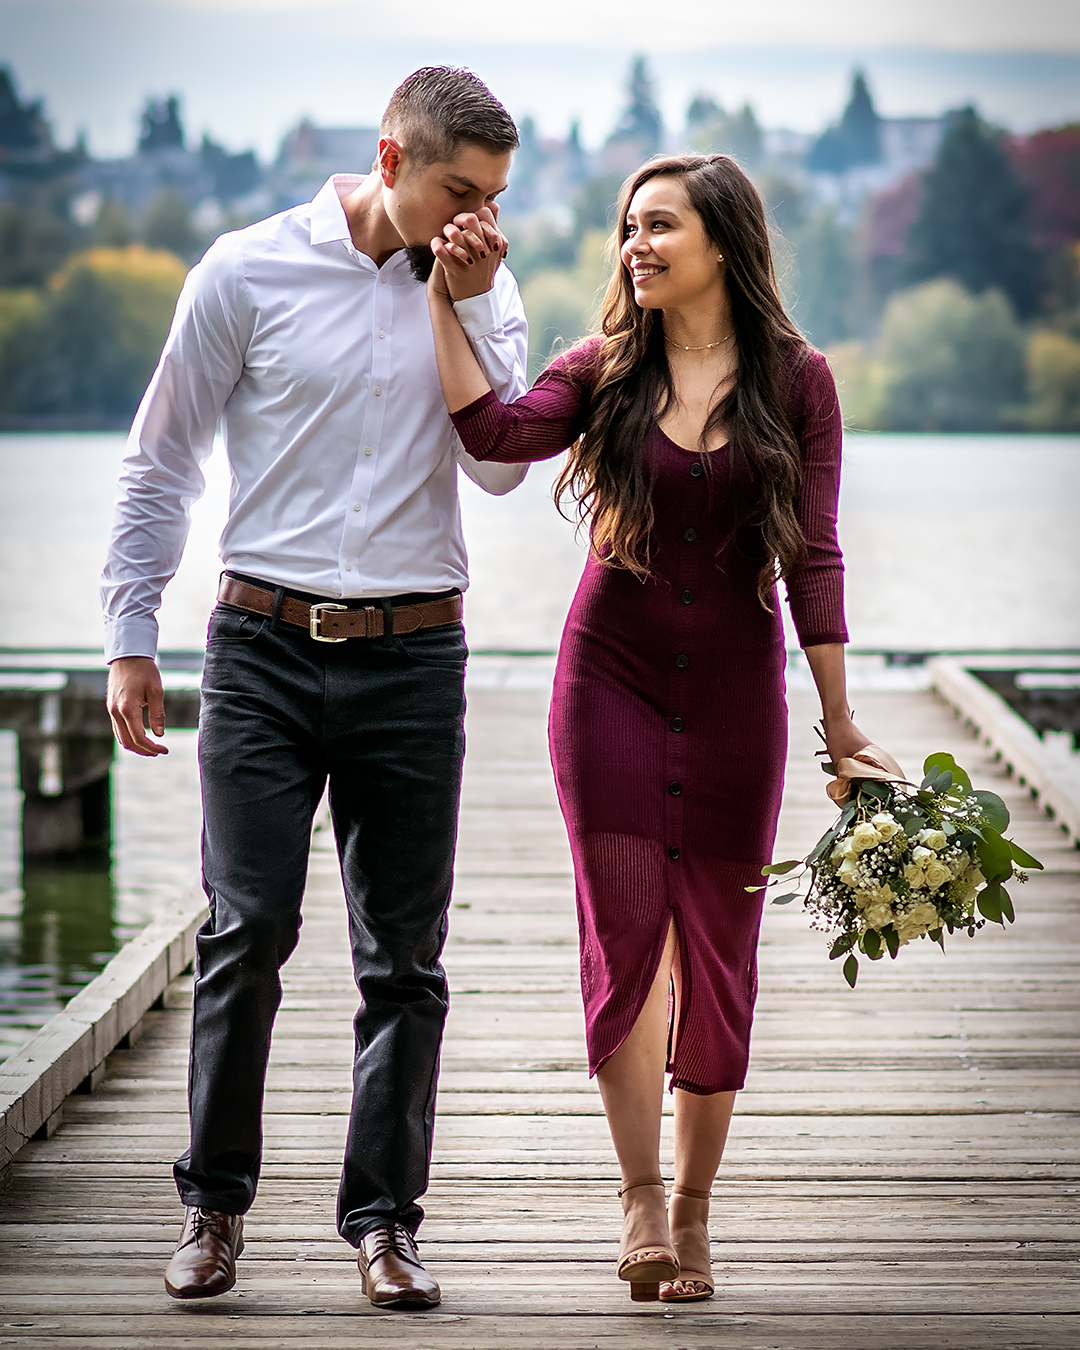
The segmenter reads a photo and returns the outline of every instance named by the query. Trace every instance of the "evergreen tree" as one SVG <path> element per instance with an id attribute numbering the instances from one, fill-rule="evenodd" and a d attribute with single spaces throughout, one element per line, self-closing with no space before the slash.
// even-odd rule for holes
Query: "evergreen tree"
<path id="1" fill-rule="evenodd" d="M 880 120 L 874 106 L 865 77 L 858 69 L 854 74 L 851 96 L 838 125 L 831 126 L 816 140 L 807 157 L 806 164 L 811 171 L 840 174 L 855 166 L 877 163 L 882 158 Z"/>
<path id="2" fill-rule="evenodd" d="M 1007 296 L 1020 316 L 1028 317 L 1038 308 L 1039 267 L 1028 224 L 1028 196 L 1010 164 L 1001 134 L 981 120 L 972 106 L 959 111 L 942 141 L 934 166 L 924 175 L 920 212 L 908 235 L 904 263 L 908 279 L 915 282 L 938 277 L 952 277 L 975 294 L 997 287 Z"/>
<path id="3" fill-rule="evenodd" d="M 139 153 L 150 153 L 160 149 L 184 148 L 184 135 L 179 112 L 179 99 L 174 95 L 163 101 L 148 100 L 142 117 L 138 149 Z"/>
<path id="4" fill-rule="evenodd" d="M 628 105 L 612 139 L 637 141 L 641 149 L 642 156 L 646 158 L 658 152 L 661 147 L 663 131 L 662 117 L 655 99 L 653 82 L 644 56 L 638 56 L 633 59 L 628 85 Z"/>

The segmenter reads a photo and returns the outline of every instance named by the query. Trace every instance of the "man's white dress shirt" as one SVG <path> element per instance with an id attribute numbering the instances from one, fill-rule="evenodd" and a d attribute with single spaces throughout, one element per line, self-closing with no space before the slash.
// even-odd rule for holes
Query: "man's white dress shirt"
<path id="1" fill-rule="evenodd" d="M 457 464 L 491 493 L 505 493 L 522 481 L 524 466 L 479 465 L 465 454 L 442 401 L 426 295 L 400 251 L 381 267 L 353 247 L 341 202 L 363 179 L 339 174 L 326 183 L 312 202 L 218 239 L 186 279 L 168 341 L 132 426 L 102 587 L 107 658 L 157 655 L 157 610 L 163 587 L 178 567 L 189 528 L 189 508 L 205 487 L 200 465 L 210 453 L 219 418 L 231 469 L 230 507 L 219 551 L 226 568 L 337 601 L 466 587 L 468 580 L 457 493 Z M 515 279 L 503 265 L 490 292 L 456 304 L 457 312 L 496 394 L 509 401 L 526 392 L 527 326 Z"/>

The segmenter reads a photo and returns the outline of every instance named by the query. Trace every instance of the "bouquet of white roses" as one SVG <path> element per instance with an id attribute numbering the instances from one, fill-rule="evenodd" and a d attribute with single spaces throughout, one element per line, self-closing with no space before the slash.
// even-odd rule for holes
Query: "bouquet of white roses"
<path id="1" fill-rule="evenodd" d="M 842 971 L 851 988 L 857 983 L 858 952 L 875 961 L 888 952 L 893 959 L 913 938 L 928 937 L 944 949 L 946 932 L 965 931 L 970 938 L 987 920 L 1003 924 L 1014 919 L 1013 905 L 1004 883 L 1028 879 L 1022 868 L 1042 869 L 1040 862 L 1002 834 L 1009 826 L 1009 812 L 1001 798 L 991 792 L 974 790 L 967 774 L 949 754 L 938 753 L 925 760 L 923 782 L 917 787 L 898 779 L 852 777 L 850 795 L 839 817 L 805 859 L 772 864 L 762 869 L 763 875 L 786 876 L 801 868 L 811 876 L 803 906 L 814 916 L 813 927 L 836 934 L 830 949 L 830 960 L 846 956 Z M 774 899 L 773 904 L 789 903 L 798 896 L 795 890 Z"/>

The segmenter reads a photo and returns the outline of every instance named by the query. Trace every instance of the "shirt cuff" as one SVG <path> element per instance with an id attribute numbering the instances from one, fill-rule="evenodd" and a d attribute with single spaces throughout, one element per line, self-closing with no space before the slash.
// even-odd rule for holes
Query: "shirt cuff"
<path id="1" fill-rule="evenodd" d="M 105 658 L 108 663 L 124 657 L 146 657 L 157 660 L 158 625 L 155 617 L 149 616 L 121 618 L 105 620 Z"/>
<path id="2" fill-rule="evenodd" d="M 493 287 L 488 291 L 478 295 L 454 302 L 454 309 L 459 321 L 469 337 L 475 340 L 490 335 L 501 329 L 503 325 L 502 314 L 497 304 L 495 288 Z"/>

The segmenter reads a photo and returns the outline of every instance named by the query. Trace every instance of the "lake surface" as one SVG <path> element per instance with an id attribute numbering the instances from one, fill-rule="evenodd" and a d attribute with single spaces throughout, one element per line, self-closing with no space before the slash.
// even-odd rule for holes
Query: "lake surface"
<path id="1" fill-rule="evenodd" d="M 840 528 L 847 566 L 847 603 L 853 648 L 871 652 L 1080 650 L 1080 437 L 853 435 L 846 438 Z M 159 911 L 162 900 L 197 877 L 200 820 L 194 731 L 169 732 L 170 756 L 152 762 L 120 755 L 113 769 L 114 830 L 111 852 L 90 853 L 70 862 L 21 865 L 17 827 L 17 780 L 14 735 L 0 731 L 0 1059 L 28 1037 Z M 100 652 L 101 632 L 97 593 L 124 436 L 92 434 L 0 434 L 0 662 L 3 648 Z M 551 681 L 551 656 L 501 658 L 493 653 L 553 653 L 583 563 L 583 544 L 550 500 L 556 465 L 534 465 L 523 487 L 506 497 L 492 499 L 462 479 L 462 514 L 474 580 L 466 599 L 472 685 L 540 688 Z M 193 509 L 191 537 L 180 570 L 167 589 L 160 617 L 163 651 L 200 651 L 220 569 L 216 548 L 228 498 L 228 468 L 220 446 L 207 465 L 207 495 Z M 885 668 L 877 658 L 851 660 L 852 687 L 920 687 L 925 678 L 918 668 Z M 793 658 L 789 683 L 810 684 L 806 668 Z"/>
<path id="2" fill-rule="evenodd" d="M 839 532 L 846 556 L 848 617 L 853 647 L 871 650 L 975 650 L 1080 648 L 1080 437 L 891 435 L 855 434 L 846 438 Z M 100 648 L 101 634 L 97 590 L 124 441 L 122 434 L 2 434 L 0 446 L 0 648 Z M 534 465 L 521 489 L 496 499 L 462 479 L 462 511 L 473 581 L 465 602 L 469 639 L 474 650 L 553 650 L 582 565 L 582 545 L 550 500 L 555 465 Z M 200 650 L 221 567 L 215 551 L 228 499 L 228 468 L 220 446 L 207 464 L 207 493 L 193 510 L 191 537 L 180 570 L 166 591 L 160 616 L 163 650 Z M 25 600 L 48 597 L 49 632 L 42 632 L 40 610 Z"/>

